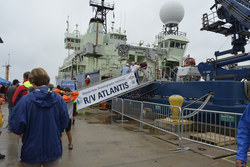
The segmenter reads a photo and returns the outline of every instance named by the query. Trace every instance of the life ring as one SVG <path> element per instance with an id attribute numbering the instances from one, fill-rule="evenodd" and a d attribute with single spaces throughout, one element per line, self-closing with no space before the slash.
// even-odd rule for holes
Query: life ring
<path id="1" fill-rule="evenodd" d="M 70 47 L 71 47 L 71 46 L 70 42 L 67 46 Z"/>

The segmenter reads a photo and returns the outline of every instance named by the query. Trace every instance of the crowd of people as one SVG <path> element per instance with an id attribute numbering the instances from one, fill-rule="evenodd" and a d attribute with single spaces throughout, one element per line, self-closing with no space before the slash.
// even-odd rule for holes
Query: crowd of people
<path id="1" fill-rule="evenodd" d="M 138 65 L 138 62 L 132 62 L 130 66 L 127 62 L 126 66 L 121 69 L 121 74 L 124 75 L 130 72 L 134 72 L 136 78 L 138 84 L 139 82 L 139 73 L 137 72 L 141 71 L 143 74 L 143 81 L 147 81 L 147 71 L 146 71 L 148 66 L 147 64 L 147 60 L 144 60 L 143 62 Z M 170 76 L 171 80 L 175 82 L 177 78 L 178 66 L 177 66 L 172 69 L 169 78 Z M 162 78 L 165 79 L 166 75 L 167 68 L 166 63 L 167 62 L 166 58 L 164 58 L 162 64 Z"/>
<path id="2" fill-rule="evenodd" d="M 139 73 L 137 72 L 141 71 L 143 74 L 143 80 L 146 80 L 147 78 L 147 71 L 146 73 L 147 66 L 147 62 L 145 59 L 142 63 L 141 62 L 139 66 L 138 63 L 139 62 L 132 62 L 131 65 L 131 67 L 127 62 L 126 66 L 121 69 L 121 74 L 124 75 L 130 72 L 134 72 L 135 74 L 136 80 L 139 85 Z"/>
<path id="3" fill-rule="evenodd" d="M 8 103 L 9 114 L 8 125 L 8 132 L 11 133 L 17 134 L 18 147 L 17 148 L 19 166 L 27 167 L 38 166 L 58 166 L 61 160 L 62 154 L 62 137 L 65 130 L 68 138 L 68 149 L 73 150 L 71 127 L 72 123 L 74 126 L 76 113 L 77 104 L 75 101 L 79 94 L 77 91 L 73 91 L 68 87 L 63 88 L 59 85 L 54 90 L 54 85 L 50 84 L 50 77 L 44 69 L 40 68 L 36 68 L 29 72 L 25 72 L 23 75 L 23 84 L 19 86 L 20 83 L 17 79 L 13 80 L 12 87 L 8 88 L 6 95 L 6 99 Z M 0 109 L 1 114 L 0 121 L 0 136 L 2 131 L 2 120 L 3 115 Z M 0 159 L 4 158 L 5 155 L 0 154 Z M 4 102 L 4 99 L 0 97 L 0 106 L 2 99 Z"/>

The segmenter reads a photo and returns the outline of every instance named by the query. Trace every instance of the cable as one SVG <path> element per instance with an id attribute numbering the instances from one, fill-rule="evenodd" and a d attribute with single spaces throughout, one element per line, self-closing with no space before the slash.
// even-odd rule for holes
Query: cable
<path id="1" fill-rule="evenodd" d="M 223 44 L 218 50 L 218 51 L 224 46 L 227 41 L 228 41 L 229 37 L 227 39 Z"/>
<path id="2" fill-rule="evenodd" d="M 206 100 L 205 100 L 201 106 L 193 112 L 187 115 L 181 117 L 184 118 L 189 118 L 194 116 L 198 114 L 200 111 L 201 110 L 204 108 L 209 101 L 210 99 L 214 94 L 212 93 L 208 93 L 210 94 L 207 94 L 204 96 L 200 98 L 200 99 L 207 96 Z M 172 116 L 170 117 L 173 118 L 178 118 L 180 117 Z M 183 110 L 185 108 L 187 108 L 185 107 L 183 108 L 181 109 Z M 197 102 L 196 100 L 195 102 Z"/>

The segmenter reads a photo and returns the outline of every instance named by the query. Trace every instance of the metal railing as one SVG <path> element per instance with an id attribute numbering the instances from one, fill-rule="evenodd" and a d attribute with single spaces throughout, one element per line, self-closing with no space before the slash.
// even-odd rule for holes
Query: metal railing
<path id="1" fill-rule="evenodd" d="M 164 38 L 164 36 L 173 35 L 186 37 L 187 33 L 179 31 L 175 31 L 171 32 L 161 32 L 157 35 L 155 37 L 156 41 L 157 39 L 160 40 Z"/>
<path id="2" fill-rule="evenodd" d="M 86 83 L 87 79 L 82 80 L 78 81 L 77 82 L 77 90 L 80 91 L 80 90 L 94 86 L 104 82 L 115 78 L 121 76 L 121 74 L 106 74 L 104 75 L 100 75 L 92 77 L 90 77 L 91 82 L 90 82 L 88 86 L 86 86 Z M 108 77 L 104 79 L 100 79 L 104 76 Z"/>
<path id="3" fill-rule="evenodd" d="M 112 101 L 112 111 L 113 111 L 122 115 L 122 119 L 121 122 L 125 121 L 124 120 L 124 116 L 131 119 L 139 122 L 140 124 L 140 129 L 137 131 L 144 131 L 143 126 L 144 125 L 146 125 L 178 137 L 178 149 L 173 149 L 176 150 L 180 150 L 176 152 L 187 150 L 186 149 L 188 148 L 183 148 L 181 142 L 181 126 L 180 128 L 181 113 L 182 111 L 180 107 L 173 106 L 154 103 L 145 102 L 125 99 L 124 100 L 120 98 L 113 98 Z"/>
<path id="4" fill-rule="evenodd" d="M 202 20 L 202 24 L 203 28 L 216 22 L 219 20 L 218 16 L 216 11 L 211 12 L 213 13 L 208 14 L 206 13 L 204 14 L 202 19 L 200 20 Z M 230 25 L 224 24 L 225 25 L 221 25 L 221 27 L 230 28 Z"/>
<path id="5" fill-rule="evenodd" d="M 145 77 L 143 73 L 140 69 L 138 72 L 139 76 L 143 76 L 141 81 L 138 83 L 140 84 L 150 80 L 155 80 L 155 78 L 154 74 L 152 70 L 152 67 L 147 67 L 146 71 L 146 75 Z"/>
<path id="6" fill-rule="evenodd" d="M 155 73 L 155 80 L 160 81 L 172 81 L 171 78 L 171 72 L 174 70 L 169 66 L 158 66 L 157 68 L 156 66 Z M 168 72 L 170 73 L 167 73 Z"/>
<path id="7" fill-rule="evenodd" d="M 109 74 L 94 76 L 95 77 L 90 77 L 91 82 L 90 83 L 87 87 L 86 84 L 87 79 L 81 80 L 79 81 L 78 79 L 77 84 L 77 90 L 80 91 L 80 90 L 94 86 L 104 82 L 118 77 L 122 75 L 123 74 L 115 74 L 107 73 Z M 152 70 L 152 67 L 148 67 L 146 71 L 147 75 L 145 76 L 144 76 L 142 71 L 140 69 L 138 72 L 139 76 L 142 76 L 142 78 L 139 82 L 139 84 L 146 83 L 144 82 L 155 80 L 155 78 L 154 74 Z M 104 79 L 100 79 L 104 76 L 108 77 Z"/>
<path id="8" fill-rule="evenodd" d="M 237 133 L 237 129 L 241 115 L 241 113 L 231 113 L 219 111 L 188 109 L 188 108 L 183 110 L 182 115 L 182 126 L 183 126 L 181 134 L 181 138 L 187 140 L 214 147 L 217 148 L 223 149 L 228 151 L 237 152 L 237 141 L 236 137 Z"/>
<path id="9" fill-rule="evenodd" d="M 94 0 L 90 0 L 89 3 L 90 5 L 94 5 L 101 6 L 102 5 L 102 1 Z M 105 7 L 114 8 L 114 2 L 113 4 L 106 2 L 104 2 L 104 5 Z"/>
<path id="10" fill-rule="evenodd" d="M 122 115 L 122 123 L 124 118 L 124 116 L 140 123 L 140 131 L 143 131 L 143 125 L 146 125 L 178 137 L 178 148 L 176 152 L 184 151 L 190 148 L 183 148 L 183 140 L 186 140 L 221 149 L 233 152 L 237 152 L 237 141 L 236 136 L 240 118 L 243 113 L 233 113 L 218 111 L 195 109 L 187 108 L 183 110 L 179 107 L 149 102 L 129 100 L 128 99 L 112 98 L 112 111 L 113 111 Z"/>

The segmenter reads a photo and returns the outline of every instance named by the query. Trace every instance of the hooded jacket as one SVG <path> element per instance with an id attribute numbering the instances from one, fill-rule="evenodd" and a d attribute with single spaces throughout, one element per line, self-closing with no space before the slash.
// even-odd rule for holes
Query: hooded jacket
<path id="1" fill-rule="evenodd" d="M 23 137 L 22 140 L 23 144 L 21 154 L 21 162 L 32 163 L 50 161 L 54 160 L 62 156 L 61 132 L 68 126 L 69 118 L 66 104 L 63 98 L 53 91 L 49 91 L 49 88 L 45 87 L 41 87 L 23 97 L 20 100 L 14 108 L 12 114 L 10 118 L 10 123 L 12 128 L 12 132 L 19 135 L 23 133 Z"/>
<path id="2" fill-rule="evenodd" d="M 240 119 L 240 120 L 237 131 L 237 155 L 235 160 L 240 160 L 246 162 L 247 160 L 247 153 L 249 149 L 250 143 L 250 105 L 248 105 Z"/>
<path id="3" fill-rule="evenodd" d="M 23 98 L 23 96 L 28 94 L 27 89 L 32 86 L 34 85 L 30 84 L 29 80 L 27 79 L 23 81 L 23 85 L 19 86 L 16 90 L 13 96 L 12 101 L 13 105 L 15 106 L 20 99 L 22 96 Z"/>

